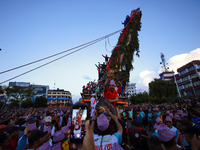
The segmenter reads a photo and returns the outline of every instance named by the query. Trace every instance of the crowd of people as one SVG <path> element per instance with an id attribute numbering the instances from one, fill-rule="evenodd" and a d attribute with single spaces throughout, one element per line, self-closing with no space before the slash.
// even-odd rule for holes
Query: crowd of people
<path id="1" fill-rule="evenodd" d="M 84 94 L 97 94 L 99 98 L 100 95 L 103 95 L 103 91 L 104 93 L 103 89 L 100 89 L 99 84 L 95 82 L 95 79 L 94 81 L 90 81 L 89 84 L 88 82 L 86 87 L 85 84 L 82 88 L 82 94 L 81 92 L 82 98 L 84 98 Z M 117 92 L 119 96 L 123 97 L 126 96 L 126 92 L 124 87 L 122 83 L 118 82 L 120 83 L 116 83 L 118 84 L 114 87 Z"/>
<path id="2" fill-rule="evenodd" d="M 79 122 L 79 121 L 83 113 L 77 110 L 77 115 L 76 122 L 73 121 L 74 119 L 72 115 L 72 107 L 62 108 L 55 108 L 51 107 L 41 108 L 18 109 L 2 110 L 0 112 L 0 150 L 39 150 L 43 149 L 56 150 L 81 149 L 88 150 L 139 150 L 200 150 L 200 102 L 196 101 L 185 100 L 180 104 L 175 103 L 151 104 L 146 103 L 135 105 L 131 105 L 125 108 L 121 106 L 117 105 L 119 95 L 115 88 L 117 86 L 114 81 L 108 78 L 105 83 L 105 87 L 99 99 L 96 92 L 92 93 L 91 106 L 88 110 L 93 115 L 89 115 L 85 120 L 83 128 Z M 81 145 L 75 143 L 71 143 L 70 138 L 70 126 L 77 130 L 86 130 L 85 136 Z M 115 107 L 116 115 L 106 106 L 100 106 L 101 112 L 100 114 L 95 106 L 101 100 L 101 96 L 105 98 Z M 91 85 L 99 86 L 94 81 Z"/>
<path id="3" fill-rule="evenodd" d="M 69 150 L 70 144 L 68 138 L 69 132 L 69 128 L 71 124 L 70 118 L 71 114 L 70 108 L 57 109 L 50 107 L 44 108 L 32 108 L 26 109 L 22 108 L 18 109 L 2 110 L 0 112 L 0 150 L 16 150 L 45 149 L 53 150 L 54 149 L 64 149 L 68 148 Z"/>

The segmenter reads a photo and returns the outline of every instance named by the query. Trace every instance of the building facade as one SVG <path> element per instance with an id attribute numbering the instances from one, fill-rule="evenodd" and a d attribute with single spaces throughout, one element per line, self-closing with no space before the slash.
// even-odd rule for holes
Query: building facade
<path id="1" fill-rule="evenodd" d="M 30 86 L 30 82 L 9 82 L 9 86 L 18 86 L 24 88 L 29 87 Z"/>
<path id="2" fill-rule="evenodd" d="M 66 91 L 62 89 L 59 89 L 55 90 L 48 90 L 47 95 L 47 105 L 51 105 L 53 107 L 64 107 L 68 106 L 72 104 L 72 97 L 70 92 L 68 91 Z"/>
<path id="3" fill-rule="evenodd" d="M 128 83 L 125 88 L 126 93 L 128 97 L 128 98 L 135 93 L 136 93 L 136 83 Z"/>
<path id="4" fill-rule="evenodd" d="M 42 96 L 46 98 L 47 98 L 47 93 L 49 89 L 49 86 L 47 85 L 34 85 L 33 83 L 32 87 L 34 88 L 34 91 L 36 94 L 34 98 L 34 101 L 36 97 L 38 97 Z"/>
<path id="5" fill-rule="evenodd" d="M 159 74 L 160 78 L 161 79 L 165 81 L 170 81 L 172 76 L 173 76 L 173 72 L 172 71 L 169 71 L 165 72 L 161 72 L 163 73 Z"/>
<path id="6" fill-rule="evenodd" d="M 38 97 L 42 96 L 46 98 L 47 98 L 47 91 L 49 90 L 49 86 L 47 85 L 35 85 L 33 84 L 31 85 L 30 82 L 9 82 L 9 86 L 18 86 L 22 88 L 28 88 L 30 85 L 33 87 L 35 95 L 36 96 L 32 97 L 32 101 L 34 102 L 36 97 Z"/>
<path id="7" fill-rule="evenodd" d="M 199 95 L 200 93 L 200 60 L 194 60 L 177 69 L 178 74 L 175 75 L 179 90 L 182 94 L 187 95 Z M 172 80 L 173 81 L 174 81 L 173 77 Z"/>
<path id="8" fill-rule="evenodd" d="M 178 88 L 179 92 L 180 90 L 181 95 L 200 95 L 200 60 L 194 60 L 184 65 L 177 69 L 178 74 L 175 75 L 176 81 Z M 167 81 L 170 80 L 174 82 L 175 82 L 174 76 L 172 71 L 168 71 L 170 72 L 164 72 L 160 74 L 159 73 L 160 79 Z"/>

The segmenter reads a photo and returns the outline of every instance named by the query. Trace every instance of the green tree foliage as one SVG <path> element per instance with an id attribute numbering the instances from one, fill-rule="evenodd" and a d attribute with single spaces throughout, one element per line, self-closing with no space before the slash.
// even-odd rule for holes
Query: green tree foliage
<path id="1" fill-rule="evenodd" d="M 138 31 L 140 31 L 141 25 L 141 18 L 140 14 L 136 14 L 132 20 L 129 24 L 127 33 L 125 34 L 123 40 L 120 42 L 118 42 L 118 45 L 120 45 L 115 52 L 113 51 L 111 56 L 113 59 L 110 67 L 111 69 L 115 69 L 116 67 L 116 61 L 117 57 L 124 53 L 123 61 L 122 62 L 122 66 L 125 66 L 125 71 L 123 71 L 123 77 L 125 81 L 123 82 L 128 82 L 129 80 L 130 72 L 133 68 L 133 64 L 132 66 L 133 61 L 133 57 L 135 52 L 136 52 L 136 54 L 139 58 L 139 44 L 138 35 Z M 127 45 L 126 45 L 128 38 L 129 35 L 129 38 L 131 34 L 131 39 L 129 44 Z M 119 38 L 120 39 L 121 35 Z"/>
<path id="2" fill-rule="evenodd" d="M 166 102 L 166 97 L 163 96 L 160 100 L 158 97 L 155 96 L 155 97 L 148 96 L 150 95 L 146 92 L 141 93 L 141 92 L 137 94 L 136 93 L 132 95 L 131 96 L 129 99 L 129 101 L 133 104 L 147 103 L 151 103 L 155 104 L 164 103 Z"/>
<path id="3" fill-rule="evenodd" d="M 36 97 L 34 102 L 33 106 L 37 108 L 40 107 L 46 107 L 47 105 L 47 98 L 46 98 L 42 96 L 38 97 Z"/>
<path id="4" fill-rule="evenodd" d="M 150 82 L 149 85 L 149 95 L 152 97 L 158 97 L 159 99 L 163 99 L 161 98 L 165 99 L 171 97 L 176 97 L 177 95 L 177 91 L 176 84 L 170 81 L 164 81 L 160 79 L 154 79 L 154 81 Z"/>
<path id="5" fill-rule="evenodd" d="M 0 86 L 0 108 L 3 108 L 5 104 L 5 100 L 3 94 L 4 94 L 4 90 L 2 86 Z"/>
<path id="6" fill-rule="evenodd" d="M 10 109 L 14 108 L 18 108 L 20 103 L 20 101 L 18 100 L 12 99 L 8 102 L 10 102 L 8 106 L 6 107 Z"/>
<path id="7" fill-rule="evenodd" d="M 132 95 L 131 96 L 129 99 L 129 101 L 133 104 L 137 104 L 141 103 L 150 102 L 150 98 L 147 92 L 143 92 L 142 94 L 141 92 L 137 94 L 135 93 Z"/>
<path id="8" fill-rule="evenodd" d="M 21 105 L 22 109 L 23 108 L 33 107 L 33 101 L 32 103 L 31 99 L 26 99 L 28 100 L 23 101 Z"/>
<path id="9" fill-rule="evenodd" d="M 4 91 L 2 86 L 0 86 L 0 94 L 4 94 Z"/>
<path id="10" fill-rule="evenodd" d="M 29 87 L 25 88 L 24 88 L 17 86 L 13 86 L 11 87 L 9 86 L 5 88 L 5 92 L 7 97 L 7 101 L 9 101 L 11 98 L 13 102 L 14 99 L 15 100 L 21 102 L 18 104 L 22 103 L 22 101 L 29 99 L 30 99 L 35 95 L 34 90 L 34 88 L 30 85 Z"/>

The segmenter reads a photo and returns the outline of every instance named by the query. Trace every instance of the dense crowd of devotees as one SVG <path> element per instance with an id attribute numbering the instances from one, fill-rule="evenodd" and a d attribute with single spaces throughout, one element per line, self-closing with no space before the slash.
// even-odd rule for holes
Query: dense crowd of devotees
<path id="1" fill-rule="evenodd" d="M 105 113 L 98 116 L 94 115 L 91 119 L 90 116 L 85 124 L 86 134 L 80 149 L 95 149 L 99 150 L 118 149 L 147 150 L 174 150 L 178 149 L 197 150 L 200 148 L 200 102 L 194 102 L 186 101 L 182 104 L 174 104 L 168 103 L 156 105 L 146 104 L 133 105 L 126 108 L 120 107 L 119 111 L 120 117 L 113 115 L 108 111 Z M 69 135 L 71 123 L 71 114 L 72 109 L 71 107 L 63 108 L 57 108 L 47 107 L 45 108 L 38 108 L 1 110 L 0 115 L 1 115 L 0 122 L 0 149 L 4 150 L 43 149 L 67 149 L 76 149 L 76 143 L 70 143 L 70 139 Z M 117 132 L 111 135 L 109 133 L 110 129 L 109 125 L 109 121 L 105 115 L 109 115 L 115 122 L 117 126 Z M 97 124 L 98 129 L 98 133 L 94 135 L 94 124 Z M 124 123 L 123 127 L 119 122 L 119 121 Z M 125 146 L 121 144 L 125 142 Z"/>
<path id="2" fill-rule="evenodd" d="M 49 106 L 44 108 L 29 108 L 1 109 L 0 112 L 0 150 L 62 150 L 76 149 L 89 150 L 140 150 L 200 150 L 200 103 L 198 99 L 194 101 L 187 100 L 183 100 L 179 103 L 148 104 L 146 103 L 124 107 L 117 105 L 119 95 L 115 88 L 116 86 L 114 80 L 108 78 L 105 83 L 105 87 L 102 93 L 98 97 L 96 92 L 92 93 L 91 104 L 88 108 L 88 112 L 90 112 L 85 123 L 80 125 L 73 117 L 72 112 L 72 106 L 68 107 L 53 107 Z M 70 137 L 70 133 L 76 133 L 76 130 L 86 130 L 86 133 L 81 144 L 73 143 Z M 97 103 L 101 101 L 101 97 L 105 98 L 115 107 L 116 115 L 106 107 L 97 108 Z M 113 133 L 113 123 L 116 128 L 116 132 Z M 97 112 L 100 109 L 104 111 L 101 113 Z M 78 120 L 83 123 L 81 116 Z"/>

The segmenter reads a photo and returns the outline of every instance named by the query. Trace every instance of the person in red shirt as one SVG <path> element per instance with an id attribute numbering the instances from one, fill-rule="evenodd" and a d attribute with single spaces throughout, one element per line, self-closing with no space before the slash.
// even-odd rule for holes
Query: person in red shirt
<path id="1" fill-rule="evenodd" d="M 117 88 L 118 95 L 121 96 L 122 88 L 121 84 L 116 84 L 118 85 Z"/>
<path id="2" fill-rule="evenodd" d="M 10 135 L 10 140 L 9 144 L 12 150 L 15 150 L 17 146 L 17 142 L 19 134 L 19 133 L 18 129 L 19 131 L 18 127 L 13 126 L 7 129 L 7 133 L 11 134 Z"/>
<path id="3" fill-rule="evenodd" d="M 87 94 L 90 94 L 91 92 L 91 88 L 89 82 L 87 85 Z"/>
<path id="4" fill-rule="evenodd" d="M 117 91 L 115 89 L 115 85 L 116 87 L 115 82 L 116 81 L 112 80 L 110 81 L 110 79 L 108 78 L 105 83 L 104 93 L 104 97 L 107 98 L 110 103 L 114 103 L 113 104 L 116 109 L 116 102 L 118 102 L 118 96 L 119 98 Z M 109 80 L 110 82 L 110 83 L 109 85 Z"/>

